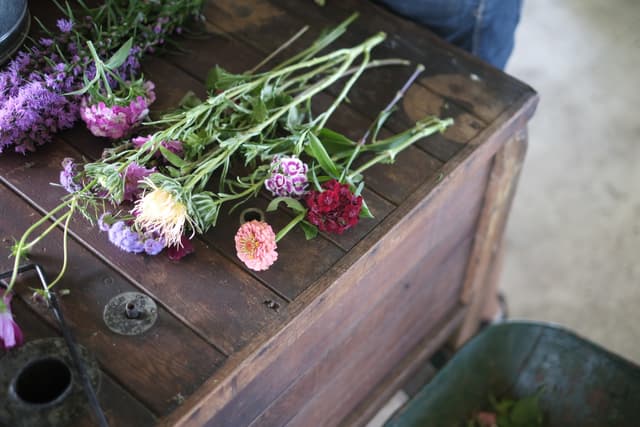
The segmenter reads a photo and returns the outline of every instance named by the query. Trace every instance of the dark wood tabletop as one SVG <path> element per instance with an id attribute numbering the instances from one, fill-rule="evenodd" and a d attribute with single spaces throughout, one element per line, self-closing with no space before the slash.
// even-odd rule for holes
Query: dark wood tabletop
<path id="1" fill-rule="evenodd" d="M 364 0 L 327 1 L 327 7 L 318 7 L 310 0 L 216 0 L 205 4 L 206 32 L 179 40 L 183 51 L 145 59 L 144 74 L 156 84 L 155 113 L 175 107 L 188 90 L 204 97 L 204 82 L 208 69 L 217 64 L 235 73 L 250 69 L 307 24 L 311 28 L 282 57 L 302 48 L 326 27 L 334 25 L 356 10 L 361 14 L 335 46 L 353 45 L 382 30 L 388 39 L 373 51 L 376 58 L 405 58 L 427 67 L 386 125 L 385 132 L 400 132 L 428 114 L 454 118 L 455 124 L 443 134 L 426 138 L 400 154 L 393 165 L 378 165 L 367 172 L 365 198 L 376 218 L 362 221 L 343 236 L 324 235 L 307 242 L 301 230 L 295 230 L 278 244 L 279 261 L 264 273 L 247 270 L 235 255 L 233 238 L 238 226 L 238 214 L 221 213 L 217 227 L 194 241 L 195 253 L 176 263 L 163 256 L 131 256 L 111 245 L 106 236 L 80 218 L 73 221 L 68 272 L 60 287 L 71 291 L 59 301 L 78 342 L 94 355 L 103 371 L 99 397 L 112 426 L 169 425 L 329 425 L 362 423 L 357 415 L 370 413 L 366 401 L 378 387 L 397 383 L 391 375 L 409 357 L 422 361 L 459 328 L 472 334 L 483 300 L 483 286 L 496 275 L 502 232 L 526 145 L 526 125 L 538 101 L 532 88 L 434 37 L 426 30 Z M 8 271 L 10 244 L 37 218 L 58 204 L 64 190 L 55 186 L 64 157 L 95 159 L 108 144 L 78 126 L 55 137 L 54 141 L 27 155 L 4 153 L 0 158 L 0 269 Z M 328 125 L 357 140 L 415 69 L 395 66 L 368 70 Z M 103 308 L 112 297 L 128 290 L 149 294 L 158 304 L 158 320 L 150 330 L 139 336 L 114 335 L 103 323 Z M 14 310 L 28 340 L 60 335 L 50 311 L 32 301 L 30 287 L 37 287 L 34 277 L 26 275 L 17 287 Z M 31 257 L 54 275 L 61 263 L 62 230 L 47 237 Z M 31 13 L 51 23 L 56 13 L 47 0 L 32 0 Z M 266 214 L 276 231 L 290 220 L 286 211 Z M 336 95 L 331 90 L 317 99 L 319 109 Z M 89 411 L 73 425 L 93 425 Z M 263 194 L 251 205 L 265 208 L 270 199 Z"/>

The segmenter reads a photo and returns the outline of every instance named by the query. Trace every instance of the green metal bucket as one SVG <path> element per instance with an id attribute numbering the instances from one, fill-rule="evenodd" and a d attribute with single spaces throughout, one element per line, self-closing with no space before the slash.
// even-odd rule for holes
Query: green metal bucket
<path id="1" fill-rule="evenodd" d="M 507 322 L 488 327 L 466 344 L 412 400 L 387 423 L 385 427 L 441 427 L 464 426 L 475 411 L 490 408 L 489 397 L 518 399 L 534 395 L 541 389 L 539 403 L 544 415 L 544 426 L 567 427 L 640 426 L 640 367 L 560 327 L 545 324 L 525 322 Z"/>

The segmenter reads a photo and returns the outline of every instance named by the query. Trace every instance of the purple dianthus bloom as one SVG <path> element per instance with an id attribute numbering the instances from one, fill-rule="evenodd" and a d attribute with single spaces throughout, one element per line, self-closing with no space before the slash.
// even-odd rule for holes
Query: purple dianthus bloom
<path id="1" fill-rule="evenodd" d="M 276 156 L 273 160 L 271 166 L 271 176 L 265 182 L 265 187 L 275 196 L 299 198 L 305 194 L 308 183 L 307 174 L 308 166 L 295 156 Z"/>
<path id="2" fill-rule="evenodd" d="M 76 166 L 72 158 L 64 158 L 62 162 L 63 169 L 61 170 L 59 178 L 61 184 L 65 190 L 69 193 L 73 193 L 78 191 L 81 189 L 81 185 L 74 181 L 77 175 Z"/>
<path id="3" fill-rule="evenodd" d="M 73 22 L 70 20 L 64 19 L 62 18 L 57 20 L 57 26 L 59 30 L 63 33 L 70 33 L 73 27 Z"/>
<path id="4" fill-rule="evenodd" d="M 155 172 L 155 168 L 148 169 L 133 162 L 127 167 L 124 179 L 125 183 L 123 200 L 133 201 L 136 200 L 139 196 L 142 190 L 139 186 L 139 182 L 148 176 Z"/>

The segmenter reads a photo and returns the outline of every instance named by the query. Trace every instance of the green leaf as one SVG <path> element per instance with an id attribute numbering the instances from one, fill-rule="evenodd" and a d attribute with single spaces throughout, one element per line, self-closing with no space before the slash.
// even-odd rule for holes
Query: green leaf
<path id="1" fill-rule="evenodd" d="M 267 207 L 266 211 L 269 212 L 275 211 L 280 203 L 283 202 L 291 209 L 295 212 L 298 213 L 306 212 L 306 208 L 304 208 L 302 204 L 297 200 L 290 197 L 279 197 L 272 200 Z"/>
<path id="2" fill-rule="evenodd" d="M 337 167 L 333 161 L 328 154 L 325 148 L 322 143 L 314 133 L 310 131 L 309 136 L 309 143 L 307 147 L 309 148 L 308 154 L 315 158 L 318 162 L 321 168 L 329 175 L 335 178 L 339 177 L 339 173 Z"/>
<path id="3" fill-rule="evenodd" d="M 202 104 L 202 100 L 192 91 L 188 91 L 182 98 L 179 103 L 179 106 L 184 108 L 186 109 L 190 109 Z"/>
<path id="4" fill-rule="evenodd" d="M 265 121 L 268 116 L 268 111 L 266 106 L 262 99 L 258 98 L 253 98 L 252 103 L 253 105 L 252 118 L 255 123 L 259 123 Z"/>
<path id="5" fill-rule="evenodd" d="M 369 219 L 374 218 L 374 217 L 364 199 L 363 198 L 361 210 L 359 217 L 360 218 L 365 218 Z"/>
<path id="6" fill-rule="evenodd" d="M 181 168 L 187 165 L 187 162 L 186 162 L 180 157 L 166 148 L 160 144 L 159 149 L 164 158 L 168 161 L 174 166 Z"/>
<path id="7" fill-rule="evenodd" d="M 300 225 L 305 235 L 306 240 L 310 240 L 316 237 L 318 233 L 318 229 L 315 225 L 311 224 L 306 221 L 301 221 Z"/>
<path id="8" fill-rule="evenodd" d="M 542 426 L 542 414 L 538 404 L 538 396 L 529 396 L 531 397 L 526 397 L 515 402 L 510 414 L 510 419 L 514 427 L 538 427 Z"/>
<path id="9" fill-rule="evenodd" d="M 331 154 L 333 154 L 344 151 L 346 149 L 350 149 L 354 147 L 356 143 L 344 135 L 327 128 L 322 128 L 317 133 L 318 138 L 321 140 L 327 151 Z"/>
<path id="10" fill-rule="evenodd" d="M 132 47 L 133 38 L 129 38 L 113 55 L 105 64 L 105 67 L 111 70 L 114 70 L 121 66 L 126 60 Z"/>
<path id="11" fill-rule="evenodd" d="M 236 74 L 230 73 L 225 70 L 217 65 L 209 70 L 206 81 L 206 86 L 207 90 L 211 91 L 216 90 L 225 90 L 236 85 L 246 80 L 247 76 Z"/>
<path id="12" fill-rule="evenodd" d="M 380 130 L 389 117 L 395 112 L 396 108 L 395 107 L 388 110 L 382 111 L 378 116 L 375 123 L 373 132 L 372 141 L 376 141 Z"/>

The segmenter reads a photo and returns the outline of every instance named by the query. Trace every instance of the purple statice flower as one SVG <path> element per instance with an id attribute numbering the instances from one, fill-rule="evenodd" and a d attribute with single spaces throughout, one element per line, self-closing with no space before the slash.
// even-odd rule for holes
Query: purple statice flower
<path id="1" fill-rule="evenodd" d="M 82 100 L 80 110 L 80 115 L 90 131 L 96 136 L 107 137 L 113 139 L 119 139 L 124 137 L 148 115 L 149 111 L 148 106 L 155 101 L 154 84 L 147 81 L 144 85 L 146 96 L 138 96 L 127 104 L 109 106 L 101 101 L 92 105 L 86 96 Z"/>
<path id="2" fill-rule="evenodd" d="M 63 187 L 68 193 L 73 193 L 78 191 L 82 188 L 80 184 L 76 182 L 77 175 L 77 168 L 75 163 L 72 158 L 64 158 L 62 162 L 62 166 L 63 168 L 60 173 L 59 178 L 60 183 Z"/>
<path id="3" fill-rule="evenodd" d="M 134 231 L 123 221 L 117 221 L 109 227 L 108 233 L 109 241 L 123 251 L 133 253 L 140 253 L 144 251 L 144 243 L 141 238 L 140 234 Z"/>
<path id="4" fill-rule="evenodd" d="M 57 24 L 56 24 L 59 30 L 63 33 L 69 33 L 72 31 L 73 27 L 73 22 L 70 20 L 64 19 L 62 18 L 57 20 Z"/>
<path id="5" fill-rule="evenodd" d="M 108 232 L 109 241 L 123 251 L 133 253 L 145 253 L 153 256 L 158 254 L 164 249 L 166 245 L 163 239 L 156 233 L 142 233 L 134 231 L 125 221 L 120 220 L 110 225 L 106 224 L 106 219 L 111 216 L 111 212 L 105 212 L 98 220 L 98 226 L 100 230 Z"/>
<path id="6" fill-rule="evenodd" d="M 173 140 L 168 141 L 162 141 L 161 145 L 169 151 L 179 156 L 183 155 L 183 146 L 181 141 Z M 150 139 L 151 139 L 152 135 L 145 136 L 139 136 L 132 139 L 131 141 L 134 147 L 140 148 L 142 146 Z M 154 154 L 158 158 L 161 154 L 159 150 Z"/>
<path id="7" fill-rule="evenodd" d="M 274 196 L 299 198 L 305 194 L 308 183 L 307 174 L 308 166 L 295 156 L 275 156 L 271 164 L 271 175 L 265 182 L 265 186 Z"/>
<path id="8" fill-rule="evenodd" d="M 132 161 L 127 167 L 124 177 L 124 193 L 123 200 L 134 201 L 139 198 L 139 196 L 142 190 L 139 186 L 139 182 L 156 171 L 155 168 L 148 169 Z"/>
<path id="9" fill-rule="evenodd" d="M 160 238 L 153 238 L 149 237 L 144 242 L 144 250 L 146 254 L 154 256 L 160 253 L 165 247 L 164 241 Z"/>
<path id="10" fill-rule="evenodd" d="M 23 334 L 20 328 L 15 321 L 12 314 L 10 305 L 12 294 L 6 294 L 5 292 L 0 303 L 0 348 L 7 350 L 20 345 L 24 342 Z"/>

